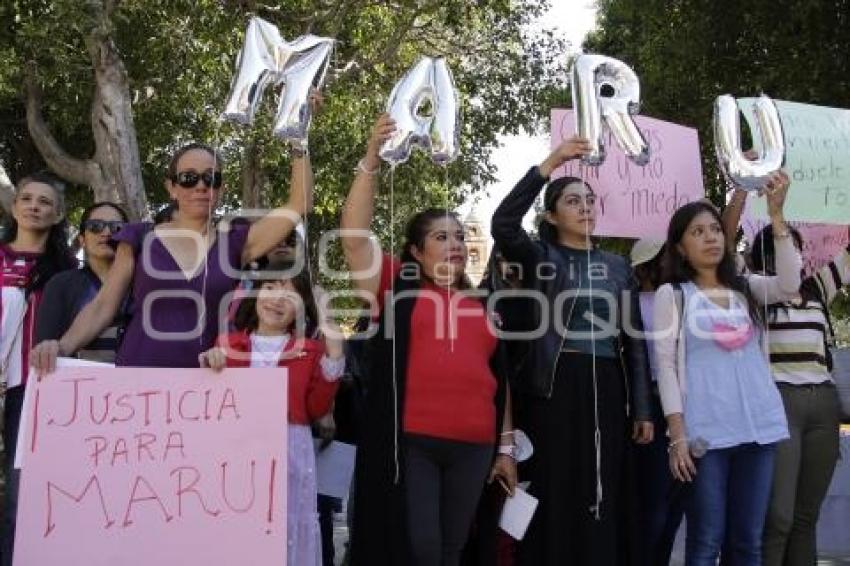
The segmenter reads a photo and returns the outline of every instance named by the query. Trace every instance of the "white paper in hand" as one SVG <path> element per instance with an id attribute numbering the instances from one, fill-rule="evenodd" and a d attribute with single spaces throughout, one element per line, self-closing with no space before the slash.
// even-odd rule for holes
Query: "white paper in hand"
<path id="1" fill-rule="evenodd" d="M 315 440 L 316 452 L 317 486 L 318 494 L 344 499 L 348 496 L 355 464 L 356 446 L 335 441 L 331 442 L 324 450 L 318 451 L 321 440 Z"/>
<path id="2" fill-rule="evenodd" d="M 506 499 L 499 522 L 499 527 L 516 540 L 522 540 L 538 505 L 538 500 L 519 487 L 514 489 L 514 496 Z"/>

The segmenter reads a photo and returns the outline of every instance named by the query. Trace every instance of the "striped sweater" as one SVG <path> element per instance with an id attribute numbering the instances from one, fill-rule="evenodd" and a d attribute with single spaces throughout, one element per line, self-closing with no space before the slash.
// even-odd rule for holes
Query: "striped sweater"
<path id="1" fill-rule="evenodd" d="M 826 338 L 830 333 L 824 305 L 829 305 L 843 286 L 850 284 L 850 247 L 837 255 L 834 260 L 809 277 L 809 284 L 813 283 L 821 300 L 802 300 L 772 305 L 768 317 L 768 341 L 771 365 L 776 382 L 798 385 L 818 384 L 833 380 L 827 366 Z"/>

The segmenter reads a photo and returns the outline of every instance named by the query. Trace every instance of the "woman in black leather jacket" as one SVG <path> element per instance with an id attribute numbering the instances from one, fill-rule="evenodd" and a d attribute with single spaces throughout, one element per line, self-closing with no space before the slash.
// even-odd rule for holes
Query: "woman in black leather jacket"
<path id="1" fill-rule="evenodd" d="M 516 384 L 525 394 L 517 425 L 529 434 L 535 450 L 523 479 L 530 480 L 530 493 L 541 501 L 519 551 L 518 564 L 539 566 L 582 564 L 609 566 L 625 563 L 632 547 L 634 509 L 630 509 L 629 437 L 642 444 L 652 439 L 648 381 L 634 278 L 626 259 L 595 248 L 590 240 L 595 224 L 595 194 L 587 183 L 568 177 L 548 182 L 550 175 L 565 162 L 589 152 L 587 141 L 576 137 L 563 142 L 541 165 L 532 168 L 500 204 L 492 219 L 492 236 L 507 260 L 520 264 L 522 286 L 536 293 L 532 315 L 541 331 L 530 342 Z M 544 215 L 539 228 L 540 240 L 534 241 L 522 228 L 520 222 L 545 184 Z"/>

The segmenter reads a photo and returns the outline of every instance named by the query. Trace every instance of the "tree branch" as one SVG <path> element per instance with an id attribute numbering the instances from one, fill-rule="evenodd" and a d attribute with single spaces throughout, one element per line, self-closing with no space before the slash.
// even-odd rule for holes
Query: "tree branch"
<path id="1" fill-rule="evenodd" d="M 97 164 L 90 160 L 74 158 L 66 152 L 52 134 L 44 120 L 41 107 L 42 95 L 41 89 L 36 80 L 33 64 L 31 63 L 26 66 L 24 78 L 26 94 L 26 116 L 28 128 L 33 141 L 47 164 L 55 173 L 69 181 L 80 184 L 91 184 L 92 169 L 97 167 Z"/>
<path id="2" fill-rule="evenodd" d="M 4 210 L 8 213 L 11 211 L 11 206 L 15 193 L 15 188 L 7 174 L 4 167 L 0 163 L 0 204 Z"/>

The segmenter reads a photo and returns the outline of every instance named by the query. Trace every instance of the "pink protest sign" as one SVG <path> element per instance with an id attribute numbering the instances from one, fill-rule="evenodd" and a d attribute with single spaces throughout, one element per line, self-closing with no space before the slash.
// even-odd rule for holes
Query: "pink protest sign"
<path id="1" fill-rule="evenodd" d="M 688 202 L 703 198 L 704 192 L 697 131 L 680 125 L 638 115 L 635 121 L 649 143 L 651 155 L 649 163 L 641 168 L 630 161 L 609 134 L 606 140 L 607 160 L 599 167 L 585 166 L 578 161 L 570 161 L 553 173 L 552 177 L 573 176 L 586 180 L 597 194 L 597 220 L 595 234 L 604 236 L 664 238 L 670 218 L 677 208 Z M 551 144 L 553 148 L 575 134 L 574 111 L 569 109 L 553 109 L 551 113 Z"/>
<path id="2" fill-rule="evenodd" d="M 810 274 L 826 265 L 844 248 L 850 243 L 850 227 L 831 224 L 823 224 L 794 221 L 787 222 L 796 228 L 801 234 L 803 241 L 803 247 L 802 254 L 805 273 Z M 745 214 L 741 222 L 744 234 L 751 243 L 756 235 L 769 221 L 753 218 L 750 214 Z"/>
<path id="3" fill-rule="evenodd" d="M 286 460 L 287 405 L 285 370 L 232 369 L 219 374 L 197 369 L 83 368 L 64 368 L 33 386 L 28 422 L 22 428 L 24 450 L 14 565 L 19 566 L 82 564 L 89 566 L 182 565 L 214 566 L 286 564 Z"/>

